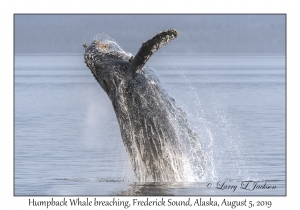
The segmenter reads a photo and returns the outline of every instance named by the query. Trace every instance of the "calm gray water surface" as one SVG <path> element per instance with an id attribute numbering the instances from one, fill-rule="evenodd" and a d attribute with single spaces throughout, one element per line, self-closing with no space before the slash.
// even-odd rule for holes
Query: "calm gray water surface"
<path id="1" fill-rule="evenodd" d="M 286 195 L 286 169 L 285 110 L 285 57 L 280 55 L 202 55 L 156 54 L 147 64 L 154 69 L 163 85 L 187 114 L 194 129 L 199 135 L 207 156 L 207 172 L 202 181 L 183 183 L 140 183 L 135 180 L 123 145 L 114 111 L 108 98 L 85 65 L 82 55 L 51 55 L 47 54 L 35 55 L 24 54 L 15 56 L 15 123 L 14 156 L 14 195 L 218 195 Z"/>

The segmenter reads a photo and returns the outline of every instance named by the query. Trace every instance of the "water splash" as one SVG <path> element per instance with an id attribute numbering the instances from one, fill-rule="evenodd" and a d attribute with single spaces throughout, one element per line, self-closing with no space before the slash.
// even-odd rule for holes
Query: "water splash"
<path id="1" fill-rule="evenodd" d="M 174 99 L 169 96 L 152 70 L 145 66 L 131 79 L 129 83 L 124 82 L 124 73 L 128 67 L 129 59 L 128 53 L 124 52 L 116 42 L 105 35 L 100 34 L 92 44 L 87 49 L 85 56 L 85 61 L 102 87 L 106 92 L 112 102 L 119 124 L 123 141 L 130 161 L 138 181 L 149 182 L 195 181 L 194 176 L 203 176 L 205 161 L 204 155 L 198 135 L 192 130 L 185 113 L 176 103 Z M 159 47 L 170 40 L 168 39 L 158 43 Z M 95 68 L 95 59 L 98 66 L 98 69 Z M 197 162 L 197 167 L 191 167 Z"/>
<path id="2" fill-rule="evenodd" d="M 122 85 L 114 82 L 122 81 L 122 75 L 119 68 L 120 63 L 110 63 L 115 80 L 108 80 L 113 86 L 117 98 L 111 98 L 119 123 L 124 143 L 127 150 L 128 157 L 132 164 L 133 169 L 138 180 L 144 182 L 151 182 L 186 181 L 190 182 L 207 180 L 214 181 L 224 177 L 221 175 L 224 171 L 229 177 L 234 178 L 238 177 L 242 174 L 241 165 L 242 164 L 240 151 L 237 139 L 236 131 L 221 106 L 217 101 L 210 101 L 210 110 L 205 110 L 204 105 L 194 88 L 182 72 L 182 76 L 188 86 L 188 94 L 192 100 L 187 103 L 183 104 L 183 106 L 189 115 L 187 115 L 167 93 L 152 70 L 145 66 L 140 74 L 137 74 L 132 80 L 126 91 Z M 102 43 L 109 44 L 110 48 L 102 51 L 114 51 L 109 56 L 130 56 L 116 42 L 106 35 L 101 34 L 95 38 Z M 206 116 L 208 113 L 212 115 L 213 120 L 207 120 Z M 192 126 L 188 123 L 188 118 L 192 122 Z M 100 54 L 105 58 L 106 54 Z M 115 75 L 120 73 L 116 78 Z M 223 170 L 225 165 L 226 170 Z"/>
<path id="3" fill-rule="evenodd" d="M 205 174 L 201 178 L 196 180 L 203 181 L 217 181 L 225 179 L 231 179 L 238 180 L 247 177 L 247 171 L 245 168 L 245 162 L 242 156 L 242 137 L 240 136 L 238 126 L 231 122 L 222 104 L 217 98 L 212 87 L 207 84 L 206 89 L 211 95 L 210 97 L 211 101 L 207 102 L 202 101 L 198 95 L 199 94 L 195 89 L 192 84 L 184 73 L 184 70 L 178 69 L 183 79 L 188 86 L 188 89 L 186 98 L 190 98 L 188 103 L 184 102 L 181 104 L 185 109 L 188 115 L 194 130 L 199 134 L 203 148 L 205 152 L 206 165 L 205 166 Z M 197 163 L 191 166 L 197 167 Z"/>
<path id="4" fill-rule="evenodd" d="M 127 102 L 127 98 L 122 91 L 118 94 L 123 97 L 119 100 L 121 104 L 121 112 L 127 117 L 118 117 L 119 120 L 130 119 L 126 122 L 128 126 L 124 128 L 124 134 L 131 136 L 127 139 L 133 139 L 129 151 L 132 152 L 131 158 L 137 176 L 140 181 L 149 182 L 153 181 L 164 182 L 172 181 L 187 182 L 199 180 L 204 174 L 204 165 L 205 160 L 199 137 L 190 127 L 185 113 L 179 108 L 175 102 L 165 91 L 153 72 L 149 69 L 145 67 L 143 74 L 143 78 L 138 78 L 138 81 L 143 80 L 143 83 L 149 82 L 151 85 L 147 86 L 146 91 L 143 86 L 135 86 L 134 93 L 138 97 L 133 97 L 136 101 L 136 105 L 132 106 L 132 103 Z M 141 119 L 133 113 L 135 112 L 143 112 L 141 116 L 147 115 L 143 122 L 137 122 Z M 145 158 L 149 158 L 150 161 L 145 162 Z M 124 121 L 119 124 L 124 126 Z"/>

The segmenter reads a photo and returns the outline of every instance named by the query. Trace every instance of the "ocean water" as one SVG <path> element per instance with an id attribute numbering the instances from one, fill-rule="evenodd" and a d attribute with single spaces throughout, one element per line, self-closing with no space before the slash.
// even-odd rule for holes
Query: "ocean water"
<path id="1" fill-rule="evenodd" d="M 206 172 L 203 180 L 180 183 L 147 183 L 137 182 L 128 161 L 113 108 L 108 98 L 85 65 L 81 54 L 15 54 L 14 89 L 14 194 L 23 196 L 34 195 L 79 195 L 83 196 L 102 195 L 176 195 L 180 196 L 215 195 L 286 195 L 286 88 L 285 56 L 274 54 L 269 55 L 247 54 L 243 55 L 163 54 L 156 53 L 146 64 L 153 69 L 167 91 L 187 114 L 190 123 L 201 139 L 207 161 Z"/>

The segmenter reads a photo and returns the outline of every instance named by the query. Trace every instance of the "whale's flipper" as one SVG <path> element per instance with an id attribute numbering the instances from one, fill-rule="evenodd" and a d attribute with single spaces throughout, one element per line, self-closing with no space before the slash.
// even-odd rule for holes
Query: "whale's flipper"
<path id="1" fill-rule="evenodd" d="M 141 47 L 136 55 L 130 64 L 126 76 L 126 83 L 131 80 L 140 69 L 142 69 L 145 64 L 152 55 L 159 49 L 164 45 L 168 43 L 172 40 L 176 38 L 178 36 L 178 32 L 176 30 L 172 29 L 166 29 L 165 31 L 161 32 L 156 35 L 151 39 L 143 43 Z"/>

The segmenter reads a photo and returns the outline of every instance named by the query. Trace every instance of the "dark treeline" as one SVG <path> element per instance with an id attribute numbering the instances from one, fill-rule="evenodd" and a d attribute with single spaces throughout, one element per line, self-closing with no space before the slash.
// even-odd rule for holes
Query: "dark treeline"
<path id="1" fill-rule="evenodd" d="M 16 53 L 80 53 L 83 51 L 82 44 L 86 43 L 90 43 L 94 36 L 101 33 L 105 33 L 118 42 L 119 45 L 125 50 L 134 53 L 138 50 L 142 42 L 147 40 L 158 32 L 168 28 L 176 28 L 179 32 L 179 38 L 169 46 L 161 50 L 161 52 L 190 53 L 285 53 L 285 15 L 20 15 L 16 14 L 14 17 L 14 30 L 15 40 L 14 45 Z"/>

